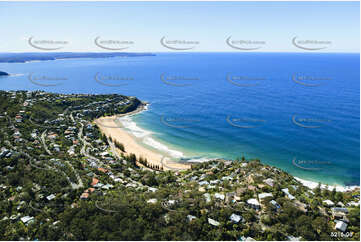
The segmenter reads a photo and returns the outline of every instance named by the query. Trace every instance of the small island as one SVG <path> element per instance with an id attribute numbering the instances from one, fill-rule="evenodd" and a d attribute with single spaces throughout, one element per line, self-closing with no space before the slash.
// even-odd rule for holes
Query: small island
<path id="1" fill-rule="evenodd" d="M 5 72 L 1 71 L 0 72 L 0 76 L 8 76 L 9 74 Z"/>

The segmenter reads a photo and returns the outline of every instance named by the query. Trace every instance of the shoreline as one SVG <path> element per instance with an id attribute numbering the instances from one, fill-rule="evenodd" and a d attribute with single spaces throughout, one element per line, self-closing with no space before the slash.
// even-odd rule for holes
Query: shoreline
<path id="1" fill-rule="evenodd" d="M 126 152 L 122 152 L 118 150 L 121 153 L 128 155 L 132 153 L 136 155 L 138 159 L 141 157 L 146 158 L 149 164 L 156 166 L 163 167 L 164 170 L 172 170 L 176 171 L 182 170 L 186 170 L 191 168 L 191 163 L 183 163 L 172 161 L 168 158 L 163 155 L 159 152 L 154 151 L 140 144 L 136 141 L 135 137 L 128 132 L 122 129 L 122 124 L 119 124 L 118 119 L 124 117 L 129 117 L 140 113 L 147 110 L 149 103 L 142 102 L 142 104 L 138 106 L 136 110 L 127 113 L 104 117 L 99 118 L 94 121 L 98 126 L 103 134 L 104 134 L 108 137 L 111 137 L 118 142 L 123 144 Z M 298 181 L 308 188 L 313 189 L 318 186 L 318 183 L 321 183 L 321 189 L 326 189 L 326 185 L 329 191 L 336 187 L 336 191 L 344 192 L 349 191 L 360 188 L 360 185 L 345 186 L 340 184 L 332 185 L 327 184 L 322 182 L 317 182 L 297 177 L 290 174 Z"/>
<path id="2" fill-rule="evenodd" d="M 122 117 L 126 117 L 135 115 L 147 110 L 148 103 L 141 102 L 143 103 L 138 106 L 136 110 L 123 114 L 119 114 L 111 116 L 99 118 L 93 121 L 99 127 L 100 131 L 108 137 L 110 137 L 114 140 L 124 145 L 125 153 L 117 149 L 118 152 L 125 155 L 135 154 L 138 160 L 141 157 L 146 158 L 149 165 L 161 167 L 164 171 L 171 170 L 177 171 L 182 170 L 187 170 L 191 168 L 191 164 L 182 163 L 171 161 L 169 157 L 165 157 L 164 155 L 159 152 L 154 151 L 145 147 L 137 142 L 137 140 L 131 134 L 126 131 L 122 129 L 122 125 L 117 122 L 118 119 Z"/>
<path id="3" fill-rule="evenodd" d="M 321 186 L 321 189 L 326 189 L 326 185 L 328 189 L 328 190 L 332 191 L 334 187 L 337 190 L 335 191 L 342 192 L 352 191 L 356 189 L 360 189 L 360 185 L 357 185 L 347 186 L 336 184 L 338 185 L 330 185 L 320 182 Z M 319 183 L 317 182 L 312 181 L 304 179 L 294 176 L 291 174 L 294 178 L 305 186 L 311 189 L 313 189 L 317 187 Z"/>

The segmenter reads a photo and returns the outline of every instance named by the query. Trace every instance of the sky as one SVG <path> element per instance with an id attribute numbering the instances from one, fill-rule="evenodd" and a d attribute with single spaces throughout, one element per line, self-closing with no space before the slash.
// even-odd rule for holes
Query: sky
<path id="1" fill-rule="evenodd" d="M 360 7 L 359 2 L 51 2 L 0 2 L 0 20 L 2 24 L 0 39 L 0 52 L 30 52 L 53 51 L 58 51 L 87 52 L 106 52 L 112 49 L 128 48 L 121 51 L 129 52 L 165 52 L 184 51 L 207 52 L 249 51 L 268 52 L 354 52 L 359 53 L 360 45 Z M 94 44 L 96 37 L 99 45 Z"/>

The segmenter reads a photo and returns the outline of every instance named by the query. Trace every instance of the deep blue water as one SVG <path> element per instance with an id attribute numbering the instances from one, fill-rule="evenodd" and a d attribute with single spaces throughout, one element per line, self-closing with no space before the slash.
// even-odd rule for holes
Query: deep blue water
<path id="1" fill-rule="evenodd" d="M 171 149 L 182 152 L 185 158 L 193 159 L 222 157 L 227 158 L 235 158 L 243 155 L 247 158 L 259 158 L 264 162 L 281 168 L 300 178 L 332 184 L 359 185 L 360 175 L 360 71 L 359 54 L 233 53 L 181 53 L 169 54 L 161 53 L 156 56 L 143 57 L 87 59 L 76 59 L 23 63 L 0 63 L 0 70 L 20 75 L 0 78 L 1 90 L 41 90 L 64 93 L 116 93 L 135 96 L 151 103 L 149 110 L 133 118 L 139 127 L 152 132 L 151 136 L 144 136 L 138 139 L 149 144 L 159 142 Z M 33 82 L 29 81 L 29 73 L 33 81 L 37 77 L 64 79 L 56 81 L 40 80 Z M 44 86 L 52 83 L 61 84 L 57 86 Z M 126 80 L 106 80 L 106 78 Z"/>

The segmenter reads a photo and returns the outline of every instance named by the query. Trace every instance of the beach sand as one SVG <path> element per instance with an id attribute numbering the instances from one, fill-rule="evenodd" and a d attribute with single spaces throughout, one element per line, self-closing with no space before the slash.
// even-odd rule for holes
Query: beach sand
<path id="1" fill-rule="evenodd" d="M 102 133 L 108 137 L 112 137 L 113 140 L 118 142 L 124 145 L 125 152 L 121 152 L 118 148 L 117 151 L 128 155 L 131 153 L 135 154 L 138 159 L 141 157 L 146 158 L 149 164 L 156 165 L 163 168 L 163 170 L 175 170 L 173 171 L 190 169 L 191 165 L 189 164 L 173 162 L 168 157 L 164 157 L 161 153 L 158 153 L 152 150 L 148 149 L 137 142 L 135 138 L 129 133 L 122 129 L 121 125 L 117 121 L 118 118 L 130 115 L 133 115 L 142 111 L 146 109 L 146 105 L 140 105 L 137 110 L 129 113 L 124 114 L 98 118 L 94 121 L 98 126 Z"/>

